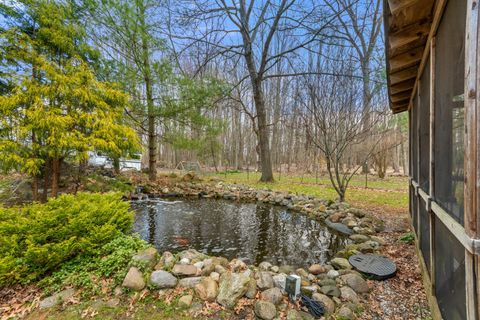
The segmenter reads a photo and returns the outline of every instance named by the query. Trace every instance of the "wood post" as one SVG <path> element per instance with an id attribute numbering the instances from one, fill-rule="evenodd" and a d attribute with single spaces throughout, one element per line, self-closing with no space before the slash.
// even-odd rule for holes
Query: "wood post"
<path id="1" fill-rule="evenodd" d="M 478 53 L 479 39 L 478 30 L 479 24 L 478 5 L 478 0 L 468 0 L 467 7 L 467 15 L 465 41 L 465 66 L 464 109 L 465 139 L 464 178 L 464 221 L 465 231 L 470 238 L 478 239 L 479 222 L 477 212 L 479 208 L 479 194 L 477 186 L 480 180 L 480 173 L 477 169 L 479 164 L 478 144 L 480 135 L 480 127 L 478 124 L 479 118 L 477 114 L 479 81 L 478 76 L 479 64 Z M 478 302 L 478 297 L 480 285 L 477 275 L 479 270 L 477 257 L 465 249 L 466 294 L 467 298 L 467 305 L 466 307 L 468 319 L 476 319 L 480 313 Z"/>

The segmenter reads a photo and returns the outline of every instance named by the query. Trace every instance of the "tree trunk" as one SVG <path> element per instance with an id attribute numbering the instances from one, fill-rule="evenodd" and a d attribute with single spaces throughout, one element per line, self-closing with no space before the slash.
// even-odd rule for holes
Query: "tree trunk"
<path id="1" fill-rule="evenodd" d="M 53 158 L 52 161 L 52 197 L 57 197 L 59 188 L 60 173 L 61 165 L 61 160 L 58 158 Z"/>
<path id="2" fill-rule="evenodd" d="M 42 201 L 45 202 L 47 201 L 48 195 L 48 191 L 50 179 L 51 171 L 50 172 L 51 167 L 51 163 L 50 159 L 46 159 L 45 163 L 44 180 L 43 190 Z"/>
<path id="3" fill-rule="evenodd" d="M 151 75 L 151 69 L 148 43 L 149 39 L 148 39 L 145 21 L 145 5 L 140 0 L 139 5 L 139 15 L 140 23 L 142 28 L 141 33 L 142 46 L 143 64 L 143 73 L 145 88 L 147 104 L 148 133 L 149 167 L 148 169 L 149 173 L 149 181 L 156 181 L 156 154 L 157 150 L 155 121 L 156 117 L 155 115 L 153 95 L 153 87 Z"/>

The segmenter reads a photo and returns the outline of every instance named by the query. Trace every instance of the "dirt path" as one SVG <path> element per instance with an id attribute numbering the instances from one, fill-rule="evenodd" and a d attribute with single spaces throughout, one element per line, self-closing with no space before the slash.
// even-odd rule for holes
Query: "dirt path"
<path id="1" fill-rule="evenodd" d="M 406 243 L 399 240 L 402 235 L 410 231 L 407 213 L 402 211 L 396 212 L 389 212 L 373 210 L 370 208 L 367 209 L 385 222 L 385 231 L 378 235 L 386 241 L 381 253 L 394 261 L 397 266 L 397 275 L 393 278 L 382 282 L 372 281 L 373 289 L 370 294 L 365 310 L 359 318 L 362 320 L 404 320 L 417 319 L 422 320 L 431 319 L 428 303 L 422 281 L 418 259 L 415 250 L 415 245 L 412 243 Z"/>

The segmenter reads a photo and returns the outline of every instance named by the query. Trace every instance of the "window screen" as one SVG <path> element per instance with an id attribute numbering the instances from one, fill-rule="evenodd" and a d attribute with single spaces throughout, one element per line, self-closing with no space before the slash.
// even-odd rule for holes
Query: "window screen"
<path id="1" fill-rule="evenodd" d="M 418 182 L 422 190 L 429 194 L 429 178 L 430 156 L 430 116 L 430 63 L 429 59 L 420 80 L 419 93 L 419 148 L 418 150 L 419 154 L 420 168 L 419 180 Z"/>
<path id="2" fill-rule="evenodd" d="M 464 66 L 465 52 L 464 47 L 466 8 L 466 0 L 452 0 L 447 2 L 447 6 L 436 35 L 435 66 L 435 150 L 435 200 L 455 219 L 463 225 L 463 186 L 464 175 L 463 171 L 464 151 L 464 106 L 463 102 L 464 82 Z"/>
<path id="3" fill-rule="evenodd" d="M 465 249 L 442 223 L 442 222 L 435 217 L 435 250 L 438 254 L 435 255 L 435 291 L 440 310 L 444 320 L 462 320 L 466 319 L 466 305 L 465 282 Z"/>

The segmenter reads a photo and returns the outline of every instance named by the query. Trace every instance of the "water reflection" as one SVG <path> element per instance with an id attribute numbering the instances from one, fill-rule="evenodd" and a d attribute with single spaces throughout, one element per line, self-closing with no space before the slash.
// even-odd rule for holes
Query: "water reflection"
<path id="1" fill-rule="evenodd" d="M 280 265 L 306 266 L 312 263 L 325 262 L 331 258 L 339 247 L 344 245 L 345 239 L 330 231 L 325 225 L 301 215 L 291 213 L 284 208 L 261 203 L 257 204 L 249 204 L 239 203 L 223 200 L 204 200 L 197 199 L 171 202 L 165 201 L 146 201 L 136 202 L 132 204 L 137 213 L 133 229 L 137 233 L 144 239 L 155 245 L 159 251 L 167 250 L 175 252 L 190 248 L 194 248 L 207 254 L 224 256 L 230 259 L 236 257 L 240 258 L 249 263 L 259 263 L 263 261 L 268 261 Z"/>

